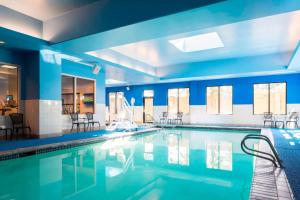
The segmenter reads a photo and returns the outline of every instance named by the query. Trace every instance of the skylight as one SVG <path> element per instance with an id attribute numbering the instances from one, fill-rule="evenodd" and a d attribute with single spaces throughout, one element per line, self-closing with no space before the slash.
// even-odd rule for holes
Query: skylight
<path id="1" fill-rule="evenodd" d="M 192 52 L 211 49 L 217 48 L 224 47 L 224 45 L 222 41 L 217 32 L 213 32 L 211 33 L 201 34 L 188 37 L 171 40 L 168 41 L 178 49 L 183 52 Z"/>
<path id="2" fill-rule="evenodd" d="M 114 84 L 123 84 L 127 82 L 125 82 L 113 79 L 107 79 L 105 83 L 105 84 L 109 85 Z"/>

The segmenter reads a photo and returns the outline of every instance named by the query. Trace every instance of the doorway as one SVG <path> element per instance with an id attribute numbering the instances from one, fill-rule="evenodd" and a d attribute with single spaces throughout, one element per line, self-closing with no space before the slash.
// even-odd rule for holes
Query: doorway
<path id="1" fill-rule="evenodd" d="M 143 118 L 144 123 L 153 123 L 153 97 L 144 97 L 144 102 L 143 100 L 144 104 L 142 105 L 144 105 L 144 109 Z"/>

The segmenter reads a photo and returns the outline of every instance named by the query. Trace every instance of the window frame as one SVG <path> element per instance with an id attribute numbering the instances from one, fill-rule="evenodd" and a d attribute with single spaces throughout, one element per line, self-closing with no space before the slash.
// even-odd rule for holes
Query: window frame
<path id="1" fill-rule="evenodd" d="M 74 89 L 73 94 L 74 95 L 73 98 L 74 105 L 73 106 L 73 112 L 76 113 L 77 113 L 77 109 L 76 108 L 77 104 L 76 100 L 77 96 L 77 79 L 81 79 L 93 81 L 94 87 L 93 85 L 94 93 L 94 99 L 93 110 L 93 114 L 97 113 L 96 112 L 96 99 L 97 97 L 96 90 L 97 92 L 96 88 L 97 84 L 96 83 L 96 79 L 90 78 L 79 76 L 73 75 L 71 74 L 61 73 L 61 79 L 64 75 L 65 76 L 72 78 L 73 78 L 73 85 Z M 70 115 L 68 114 L 63 114 L 61 111 L 62 115 Z M 79 114 L 84 114 L 82 113 L 78 113 Z M 62 96 L 62 92 L 61 90 L 61 94 Z M 62 84 L 61 87 L 62 89 Z M 62 102 L 62 97 L 61 100 Z"/>
<path id="2" fill-rule="evenodd" d="M 205 90 L 206 100 L 206 113 L 210 115 L 233 115 L 233 104 L 234 106 L 233 99 L 234 89 L 233 85 L 214 85 L 210 86 L 206 86 Z M 226 86 L 224 87 L 229 86 L 232 88 L 231 101 L 232 106 L 231 107 L 231 112 L 230 114 L 226 114 L 220 113 L 220 87 L 223 87 Z M 208 113 L 208 109 L 207 104 L 208 100 L 207 89 L 208 88 L 211 87 L 217 87 L 218 89 L 218 113 L 212 114 Z"/>
<path id="3" fill-rule="evenodd" d="M 111 91 L 113 92 L 108 92 L 108 102 L 109 100 L 108 109 L 110 115 L 111 113 L 110 110 L 110 100 L 109 98 L 110 94 L 114 94 L 115 102 L 115 108 L 114 113 L 111 114 L 115 114 L 118 114 L 118 110 L 117 106 L 118 108 L 118 103 L 117 101 L 118 97 L 118 93 L 122 93 L 123 94 L 123 98 L 125 98 L 125 93 L 122 91 Z"/>
<path id="4" fill-rule="evenodd" d="M 0 62 L 0 65 L 8 65 L 16 67 L 15 70 L 16 68 L 17 78 L 16 77 L 17 84 L 16 82 L 17 88 L 17 99 L 16 97 L 17 101 L 17 112 L 22 112 L 23 108 L 22 110 L 21 106 L 22 108 L 21 103 L 21 89 L 22 91 L 21 84 L 21 79 L 22 73 L 21 66 L 16 64 L 7 63 L 3 62 Z M 1 115 L 0 113 L 0 117 L 4 117 L 9 115 Z"/>
<path id="5" fill-rule="evenodd" d="M 288 84 L 287 81 L 277 81 L 275 82 L 259 82 L 253 83 L 252 89 L 253 93 L 252 106 L 252 114 L 255 115 L 259 116 L 260 115 L 264 115 L 263 113 L 261 114 L 256 114 L 254 113 L 254 109 L 255 105 L 254 104 L 254 90 L 255 85 L 263 84 L 267 84 L 268 86 L 268 112 L 270 112 L 271 100 L 270 95 L 271 97 L 270 89 L 270 85 L 272 84 L 281 83 L 285 83 L 285 113 L 283 114 L 272 114 L 275 115 L 287 115 L 287 95 L 288 89 L 287 91 L 288 86 L 287 88 Z"/>
<path id="6" fill-rule="evenodd" d="M 185 114 L 189 114 L 190 112 L 190 88 L 188 87 L 181 87 L 177 88 L 168 88 L 167 91 L 167 109 L 168 113 L 170 113 L 169 110 L 169 90 L 176 89 L 177 89 L 177 113 L 179 112 L 183 112 L 179 110 L 180 101 L 178 100 L 180 99 L 179 96 L 179 89 L 188 89 L 189 93 L 188 95 L 189 103 L 189 109 L 187 113 Z"/>

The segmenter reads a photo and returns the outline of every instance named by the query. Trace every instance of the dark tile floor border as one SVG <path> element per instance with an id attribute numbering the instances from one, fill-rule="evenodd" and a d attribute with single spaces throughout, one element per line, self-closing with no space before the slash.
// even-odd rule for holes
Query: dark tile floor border
<path id="1" fill-rule="evenodd" d="M 115 133 L 107 134 L 96 137 L 83 139 L 79 140 L 75 140 L 64 142 L 53 143 L 49 144 L 36 146 L 20 148 L 12 150 L 0 151 L 0 161 L 8 160 L 37 154 L 60 150 L 81 146 L 95 143 L 102 142 L 106 140 L 121 137 L 131 136 L 154 131 L 163 128 L 186 128 L 205 129 L 209 129 L 232 130 L 253 130 L 257 131 L 261 129 L 257 128 L 249 127 L 234 126 L 230 126 L 226 127 L 219 125 L 215 126 L 193 125 L 188 125 L 185 124 L 181 125 L 156 125 L 153 127 L 146 129 L 128 133 Z"/>
<path id="2" fill-rule="evenodd" d="M 263 128 L 262 127 L 250 126 L 246 126 L 224 125 L 211 125 L 193 124 L 173 124 L 175 125 L 168 124 L 164 125 L 158 124 L 155 126 L 162 128 L 182 128 L 207 129 L 214 129 L 231 130 L 237 130 L 246 131 L 244 130 L 253 131 L 259 131 Z"/>
<path id="3" fill-rule="evenodd" d="M 64 142 L 54 143 L 45 145 L 30 147 L 20 148 L 13 150 L 9 150 L 0 152 L 0 161 L 2 161 L 24 157 L 39 154 L 55 151 L 72 148 L 101 142 L 108 140 L 125 137 L 143 134 L 159 130 L 159 128 L 148 128 L 150 129 L 141 130 L 133 132 L 118 133 L 114 133 L 102 135 L 98 137 L 90 138 L 79 140 L 75 140 Z"/>

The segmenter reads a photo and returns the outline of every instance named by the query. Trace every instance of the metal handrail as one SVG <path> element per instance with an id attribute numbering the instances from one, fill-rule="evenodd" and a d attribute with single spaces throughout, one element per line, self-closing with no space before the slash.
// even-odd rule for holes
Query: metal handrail
<path id="1" fill-rule="evenodd" d="M 241 147 L 243 151 L 247 154 L 258 157 L 263 159 L 268 160 L 273 163 L 274 166 L 277 167 L 283 168 L 282 162 L 281 161 L 273 145 L 270 140 L 267 136 L 261 135 L 249 134 L 248 136 L 247 134 L 241 142 Z M 273 154 L 273 155 L 269 153 L 253 149 L 248 147 L 245 143 L 247 139 L 259 139 L 263 140 L 268 143 L 269 146 Z M 258 154 L 256 154 L 251 152 L 255 152 Z M 259 155 L 259 154 L 263 154 L 263 155 Z M 266 156 L 263 156 L 264 154 Z"/>

